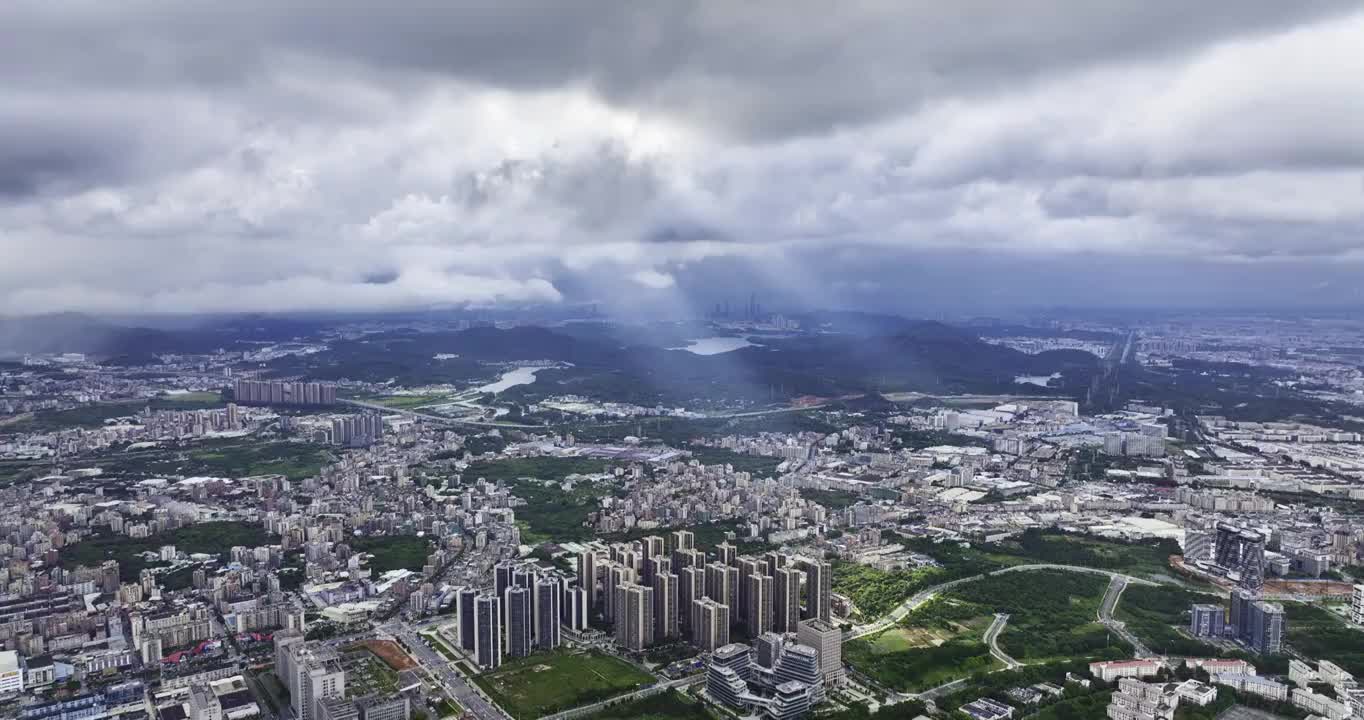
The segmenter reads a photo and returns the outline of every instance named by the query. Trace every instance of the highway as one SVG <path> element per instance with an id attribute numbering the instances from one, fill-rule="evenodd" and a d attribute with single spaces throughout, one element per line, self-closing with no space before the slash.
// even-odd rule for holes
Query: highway
<path id="1" fill-rule="evenodd" d="M 621 703 L 627 702 L 699 683 L 705 679 L 705 673 L 695 675 L 653 685 L 628 694 L 614 697 L 588 705 L 574 708 L 550 715 L 544 716 L 540 720 L 566 720 L 592 714 L 607 707 Z"/>
<path id="2" fill-rule="evenodd" d="M 1052 564 L 1028 564 L 1014 566 L 986 573 L 950 581 L 921 591 L 903 602 L 886 615 L 871 624 L 853 628 L 844 635 L 844 642 L 875 634 L 894 626 L 904 619 L 907 615 L 944 591 L 961 584 L 972 582 L 990 576 L 1013 572 L 1050 569 L 1072 572 L 1080 572 L 1103 575 L 1110 577 L 1124 577 L 1128 582 L 1154 586 L 1158 584 L 1148 580 L 1136 578 L 1105 570 L 1076 566 Z"/>
<path id="3" fill-rule="evenodd" d="M 401 640 L 413 658 L 472 716 L 481 720 L 509 720 L 510 717 L 461 675 L 451 668 L 451 662 L 426 645 L 423 639 L 401 622 L 387 624 L 381 628 L 383 632 Z"/>
<path id="4" fill-rule="evenodd" d="M 1154 653 L 1138 638 L 1125 628 L 1125 623 L 1114 619 L 1112 615 L 1123 593 L 1130 581 L 1126 576 L 1114 576 L 1106 592 L 1098 614 L 1100 621 L 1110 630 L 1117 634 L 1132 646 L 1136 657 L 1154 657 Z"/>
<path id="5" fill-rule="evenodd" d="M 991 655 L 1004 664 L 1008 670 L 1012 670 L 1023 665 L 1002 651 L 997 644 L 998 637 L 1006 627 L 1009 618 L 1008 614 L 996 613 L 992 623 L 986 631 L 984 637 L 984 641 L 989 648 Z"/>

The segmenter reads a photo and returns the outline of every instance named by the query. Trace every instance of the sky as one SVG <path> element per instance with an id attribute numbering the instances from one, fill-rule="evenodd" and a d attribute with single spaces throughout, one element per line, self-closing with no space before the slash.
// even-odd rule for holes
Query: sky
<path id="1" fill-rule="evenodd" d="M 1364 289 L 1364 6 L 1331 0 L 1146 0 L 878 1 L 384 2 L 9 0 L 0 4 L 0 314 L 270 312 L 598 302 L 618 312 L 679 312 L 760 294 L 767 307 L 841 307 L 920 314 L 1052 306 L 1345 306 L 1362 304 Z"/>

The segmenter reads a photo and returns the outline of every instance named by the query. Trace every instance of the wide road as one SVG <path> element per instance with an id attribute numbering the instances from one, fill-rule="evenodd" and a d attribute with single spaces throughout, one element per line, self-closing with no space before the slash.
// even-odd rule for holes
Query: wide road
<path id="1" fill-rule="evenodd" d="M 470 682 L 452 669 L 450 661 L 427 646 L 423 639 L 401 622 L 387 624 L 381 628 L 384 632 L 402 640 L 414 658 L 436 681 L 444 687 L 469 714 L 480 720 L 506 720 L 510 717 L 483 695 L 478 689 L 471 686 Z"/>
<path id="2" fill-rule="evenodd" d="M 381 404 L 352 399 L 338 399 L 337 403 L 392 413 L 418 418 L 436 423 L 494 428 L 545 429 L 546 426 L 493 421 L 471 420 L 445 416 L 408 409 L 390 407 Z"/>
<path id="3" fill-rule="evenodd" d="M 1005 573 L 1036 570 L 1055 570 L 1103 575 L 1110 577 L 1124 577 L 1128 582 L 1154 586 L 1158 583 L 1105 570 L 1078 566 L 1054 564 L 1028 564 L 1013 566 L 986 573 L 950 581 L 923 590 L 904 601 L 889 613 L 873 623 L 853 628 L 844 635 L 845 642 L 877 633 L 896 625 L 910 613 L 946 590 L 962 584 Z"/>
<path id="4" fill-rule="evenodd" d="M 701 673 L 696 675 L 656 684 L 625 695 L 616 696 L 605 700 L 559 712 L 555 714 L 543 716 L 540 720 L 567 720 L 592 714 L 600 710 L 620 703 L 627 702 L 699 683 L 705 678 L 705 674 Z"/>
<path id="5" fill-rule="evenodd" d="M 1129 582 L 1125 576 L 1115 576 L 1110 583 L 1098 613 L 1100 622 L 1132 646 L 1136 657 L 1154 657 L 1155 655 L 1144 643 L 1127 629 L 1124 622 L 1116 620 L 1111 616 Z"/>
<path id="6" fill-rule="evenodd" d="M 998 637 L 1006 627 L 1010 616 L 1006 614 L 996 613 L 992 623 L 985 633 L 984 641 L 989 648 L 991 655 L 1004 664 L 1010 670 L 1021 667 L 1022 663 L 1018 662 L 999 648 L 997 644 Z"/>

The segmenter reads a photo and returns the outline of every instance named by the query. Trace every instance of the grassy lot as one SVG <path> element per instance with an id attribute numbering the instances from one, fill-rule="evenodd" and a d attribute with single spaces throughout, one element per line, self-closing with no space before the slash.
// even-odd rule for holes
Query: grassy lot
<path id="1" fill-rule="evenodd" d="M 586 717 L 590 720 L 721 720 L 722 716 L 710 710 L 700 701 L 676 691 L 672 691 L 612 706 Z"/>
<path id="2" fill-rule="evenodd" d="M 97 566 L 106 560 L 118 560 L 120 567 L 120 575 L 124 581 L 136 580 L 141 569 L 162 564 L 145 561 L 140 553 L 158 551 L 162 545 L 175 545 L 181 552 L 214 554 L 222 558 L 236 545 L 254 547 L 278 542 L 279 538 L 266 532 L 261 526 L 240 522 L 227 521 L 202 523 L 141 539 L 115 534 L 96 535 L 61 549 L 59 553 L 59 562 L 63 567 L 72 568 L 80 565 Z"/>
<path id="3" fill-rule="evenodd" d="M 975 673 L 989 671 L 999 666 L 983 642 L 983 636 L 993 619 L 991 614 L 975 604 L 949 598 L 938 598 L 915 610 L 899 625 L 870 638 L 851 642 L 845 646 L 844 655 L 848 663 L 885 686 L 904 691 L 922 691 Z"/>
<path id="4" fill-rule="evenodd" d="M 849 597 L 865 619 L 873 619 L 881 616 L 918 591 L 942 581 L 942 571 L 936 568 L 884 571 L 869 566 L 846 562 L 839 562 L 833 565 L 833 591 Z"/>
<path id="5" fill-rule="evenodd" d="M 1358 675 L 1364 674 L 1364 632 L 1350 628 L 1340 618 L 1329 611 L 1320 607 L 1298 603 L 1285 603 L 1286 642 L 1296 651 L 1311 658 L 1328 660 L 1335 663 L 1348 672 Z"/>
<path id="6" fill-rule="evenodd" d="M 427 538 L 410 535 L 390 535 L 386 536 L 362 537 L 349 538 L 347 542 L 353 551 L 370 553 L 374 556 L 369 560 L 369 566 L 377 575 L 395 569 L 421 570 L 432 548 L 431 543 Z"/>
<path id="7" fill-rule="evenodd" d="M 154 410 L 187 410 L 220 408 L 225 407 L 226 403 L 219 392 L 198 391 L 194 392 L 161 395 L 151 399 L 147 404 Z"/>
<path id="8" fill-rule="evenodd" d="M 1218 656 L 1218 650 L 1209 644 L 1187 637 L 1177 631 L 1176 627 L 1188 627 L 1189 607 L 1195 603 L 1225 604 L 1225 597 L 1197 593 L 1181 588 L 1163 586 L 1154 587 L 1131 584 L 1124 590 L 1115 612 L 1115 618 L 1127 623 L 1127 628 L 1157 653 L 1169 655 L 1198 656 Z"/>
<path id="9" fill-rule="evenodd" d="M 1109 581 L 1106 577 L 1080 573 L 1041 570 L 989 577 L 953 588 L 947 596 L 977 605 L 990 613 L 1009 613 L 1010 619 L 998 642 L 1004 652 L 1023 662 L 1059 659 L 1114 657 L 1129 651 L 1127 646 L 1108 632 L 1095 618 Z"/>
<path id="10" fill-rule="evenodd" d="M 514 660 L 493 671 L 476 677 L 475 682 L 504 709 L 519 720 L 527 720 L 622 694 L 654 682 L 652 676 L 619 659 L 597 653 L 573 653 L 560 651 Z"/>
<path id="11" fill-rule="evenodd" d="M 393 694 L 398 689 L 399 675 L 380 660 L 365 650 L 354 653 L 359 656 L 356 660 L 346 662 L 346 678 L 347 692 L 359 696 L 375 693 L 385 695 Z"/>
<path id="12" fill-rule="evenodd" d="M 90 405 L 63 410 L 49 410 L 39 411 L 0 428 L 5 432 L 25 433 L 30 432 L 48 432 L 65 429 L 78 428 L 94 428 L 103 426 L 106 420 L 134 415 L 146 405 L 138 402 L 119 402 Z"/>
<path id="13" fill-rule="evenodd" d="M 448 402 L 452 394 L 448 393 L 429 393 L 431 394 L 362 396 L 355 399 L 399 410 L 409 410 L 424 406 Z"/>
<path id="14" fill-rule="evenodd" d="M 434 706 L 433 711 L 437 720 L 449 717 L 459 717 L 464 713 L 463 709 L 458 703 L 451 699 L 442 699 Z"/>
<path id="15" fill-rule="evenodd" d="M 840 509 L 848 507 L 854 504 L 860 499 L 858 495 L 854 493 L 839 491 L 827 491 L 808 489 L 800 489 L 799 493 L 802 498 L 821 504 L 830 509 Z"/>
<path id="16" fill-rule="evenodd" d="M 235 477 L 274 474 L 281 474 L 293 480 L 316 476 L 322 467 L 330 461 L 331 457 L 328 451 L 316 445 L 295 443 L 236 443 L 219 445 L 193 450 L 189 453 L 184 474 L 225 475 Z"/>
<path id="17" fill-rule="evenodd" d="M 464 474 L 465 482 L 481 477 L 491 481 L 501 481 L 508 484 L 516 496 L 526 501 L 526 505 L 514 508 L 517 519 L 522 524 L 524 540 L 528 543 L 590 539 L 594 534 L 584 523 L 590 513 L 597 509 L 599 500 L 614 490 L 609 483 L 578 483 L 572 491 L 564 491 L 557 483 L 571 474 L 591 474 L 603 472 L 611 465 L 607 461 L 593 459 L 538 457 L 472 462 Z"/>
<path id="18" fill-rule="evenodd" d="M 727 449 L 702 446 L 689 446 L 685 448 L 692 453 L 692 457 L 704 465 L 730 465 L 735 471 L 746 472 L 759 476 L 774 476 L 777 466 L 783 461 L 779 458 L 767 457 L 755 455 L 736 453 Z"/>

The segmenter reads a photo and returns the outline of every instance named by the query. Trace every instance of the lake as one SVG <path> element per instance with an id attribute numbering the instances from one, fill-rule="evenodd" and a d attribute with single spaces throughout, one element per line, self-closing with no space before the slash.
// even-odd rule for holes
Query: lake
<path id="1" fill-rule="evenodd" d="M 536 373 L 543 368 L 535 367 L 519 367 L 501 375 L 498 381 L 476 388 L 477 393 L 492 393 L 496 394 L 515 386 L 530 384 L 536 381 Z"/>
<path id="2" fill-rule="evenodd" d="M 700 338 L 691 340 L 688 345 L 682 347 L 668 348 L 672 350 L 682 350 L 699 355 L 711 355 L 734 351 L 744 347 L 758 346 L 743 337 L 730 337 L 714 336 L 712 337 Z"/>

